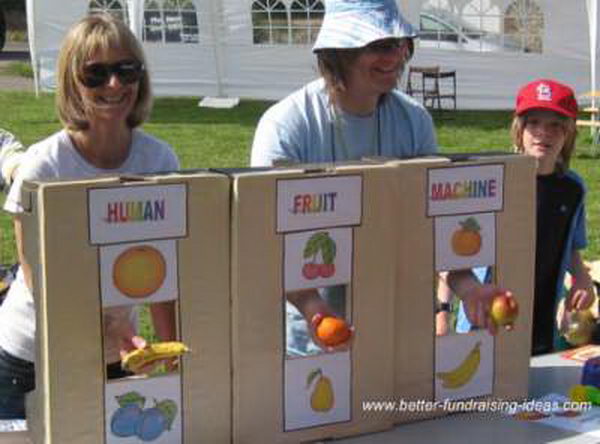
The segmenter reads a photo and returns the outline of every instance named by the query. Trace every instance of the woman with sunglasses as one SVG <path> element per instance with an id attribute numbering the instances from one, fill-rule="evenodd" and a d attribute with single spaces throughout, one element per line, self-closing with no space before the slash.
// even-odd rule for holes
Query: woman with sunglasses
<path id="1" fill-rule="evenodd" d="M 254 138 L 251 156 L 251 166 L 268 166 L 280 163 L 311 163 L 356 160 L 371 156 L 406 158 L 437 153 L 437 146 L 432 119 L 422 105 L 396 88 L 400 76 L 413 51 L 413 40 L 417 35 L 413 27 L 400 14 L 395 0 L 327 0 L 324 19 L 313 49 L 316 55 L 321 78 L 310 83 L 273 106 L 261 117 Z M 448 273 L 448 282 L 454 291 L 462 296 L 473 324 L 486 327 L 493 333 L 496 329 L 488 316 L 490 300 L 500 289 L 490 285 L 481 285 L 469 270 Z M 288 295 L 288 301 L 292 302 L 309 322 L 316 312 L 330 313 L 329 304 L 322 300 L 313 289 Z"/>
<path id="2" fill-rule="evenodd" d="M 35 314 L 31 288 L 31 272 L 21 247 L 23 237 L 30 233 L 22 233 L 19 214 L 23 211 L 21 193 L 23 181 L 41 181 L 61 179 L 82 179 L 105 175 L 149 173 L 177 170 L 180 163 L 170 146 L 136 128 L 149 116 L 152 103 L 150 83 L 143 51 L 135 37 L 122 22 L 108 15 L 94 15 L 81 20 L 70 29 L 63 43 L 58 60 L 56 105 L 63 129 L 29 148 L 22 161 L 15 180 L 3 208 L 14 215 L 15 232 L 21 267 L 4 303 L 0 308 L 0 397 L 11 397 L 21 401 L 21 409 L 14 412 L 15 417 L 23 416 L 22 400 L 23 393 L 34 389 L 35 331 Z M 123 376 L 120 370 L 120 352 L 143 346 L 143 340 L 136 337 L 130 309 L 119 307 L 105 310 L 105 349 L 108 378 Z M 174 339 L 173 305 L 153 304 L 154 325 L 159 337 L 164 340 Z"/>

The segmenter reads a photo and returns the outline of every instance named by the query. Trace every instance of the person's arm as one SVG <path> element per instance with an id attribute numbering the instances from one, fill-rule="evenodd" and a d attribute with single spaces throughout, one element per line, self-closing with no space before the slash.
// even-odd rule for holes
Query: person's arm
<path id="1" fill-rule="evenodd" d="M 439 336 L 448 334 L 450 331 L 450 323 L 451 313 L 449 308 L 453 297 L 452 291 L 447 283 L 447 272 L 441 272 L 438 280 L 438 284 L 436 296 L 436 301 L 437 303 L 435 320 L 436 334 Z"/>
<path id="2" fill-rule="evenodd" d="M 16 244 L 19 262 L 24 276 L 25 282 L 30 291 L 33 291 L 32 271 L 29 262 L 28 262 L 24 253 L 24 241 L 23 236 L 24 234 L 22 228 L 21 218 L 18 214 L 13 217 L 13 219 L 15 240 Z"/>
<path id="3" fill-rule="evenodd" d="M 322 349 L 326 351 L 337 351 L 346 350 L 350 345 L 352 338 L 343 344 L 333 347 L 329 346 L 325 344 L 317 338 L 313 321 L 316 315 L 339 317 L 331 308 L 327 302 L 321 297 L 316 289 L 306 289 L 302 290 L 291 291 L 286 293 L 286 297 L 288 302 L 295 306 L 305 319 L 307 324 L 308 330 L 314 343 Z M 350 327 L 353 336 L 354 332 L 354 328 Z"/>
<path id="4" fill-rule="evenodd" d="M 172 341 L 177 339 L 175 304 L 173 301 L 163 302 L 150 304 L 150 310 L 152 317 L 154 329 L 156 334 L 161 341 Z"/>
<path id="5" fill-rule="evenodd" d="M 303 129 L 289 122 L 283 123 L 278 120 L 285 119 L 285 116 L 279 116 L 275 110 L 269 109 L 259 122 L 256 129 L 252 145 L 250 165 L 256 167 L 272 166 L 283 163 L 300 163 L 302 160 L 299 154 L 301 151 L 300 142 L 293 136 L 301 137 Z"/>
<path id="6" fill-rule="evenodd" d="M 10 186 L 24 154 L 24 146 L 11 134 L 0 129 L 0 182 Z"/>
<path id="7" fill-rule="evenodd" d="M 456 270 L 448 273 L 447 280 L 450 287 L 458 297 L 462 300 L 467 318 L 471 324 L 478 327 L 485 328 L 492 334 L 496 334 L 497 328 L 490 316 L 490 311 L 491 303 L 495 296 L 502 293 L 512 297 L 511 292 L 491 284 L 481 284 L 471 270 Z"/>

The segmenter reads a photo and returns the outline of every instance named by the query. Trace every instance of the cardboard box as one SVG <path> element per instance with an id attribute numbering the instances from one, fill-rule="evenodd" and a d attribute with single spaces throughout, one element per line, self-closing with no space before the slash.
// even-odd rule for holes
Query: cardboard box
<path id="1" fill-rule="evenodd" d="M 397 211 L 390 203 L 400 198 L 399 178 L 394 169 L 382 164 L 361 164 L 335 167 L 240 172 L 233 175 L 234 186 L 232 211 L 233 441 L 237 443 L 293 443 L 361 434 L 387 429 L 392 425 L 392 417 L 380 414 L 364 414 L 361 402 L 388 398 L 393 392 L 393 314 L 397 253 Z M 355 326 L 356 334 L 349 351 L 319 354 L 306 334 L 307 319 L 294 313 L 286 302 L 286 293 L 308 288 L 329 288 L 336 285 L 345 287 L 345 304 L 338 304 L 329 289 L 319 296 L 328 298 L 331 307 L 345 306 L 337 311 Z M 334 261 L 324 250 L 315 252 L 318 239 L 336 248 Z M 310 267 L 322 267 L 329 262 L 335 263 L 335 272 L 313 275 Z"/>
<path id="2" fill-rule="evenodd" d="M 461 156 L 459 161 L 448 159 L 439 164 L 397 162 L 398 173 L 401 177 L 401 197 L 397 202 L 398 213 L 411 217 L 401 217 L 395 325 L 395 400 L 430 402 L 428 407 L 405 409 L 394 416 L 397 423 L 408 422 L 464 409 L 458 404 L 449 407 L 444 400 L 457 401 L 478 398 L 517 399 L 527 396 L 533 301 L 533 278 L 535 270 L 535 199 L 536 182 L 535 163 L 532 158 L 515 155 Z M 513 332 L 502 331 L 493 338 L 485 331 L 436 337 L 434 321 L 436 283 L 439 271 L 456 270 L 490 265 L 495 271 L 493 281 L 504 288 L 510 289 L 519 303 L 520 313 Z M 472 251 L 453 251 L 452 237 L 464 223 L 473 223 L 474 219 L 480 227 L 480 245 Z M 455 369 L 466 376 L 446 382 L 442 375 Z M 468 376 L 463 369 L 470 363 L 477 363 L 477 368 Z"/>
<path id="3" fill-rule="evenodd" d="M 201 172 L 188 175 L 170 175 L 134 178 L 107 178 L 87 181 L 25 184 L 25 202 L 29 202 L 23 221 L 25 237 L 25 253 L 33 268 L 37 322 L 36 390 L 28 396 L 27 415 L 31 437 L 35 443 L 120 443 L 128 435 L 127 442 L 141 442 L 142 438 L 158 443 L 230 442 L 230 416 L 229 203 L 230 181 L 223 175 Z M 106 380 L 103 328 L 107 328 L 106 306 L 127 307 L 161 301 L 176 301 L 176 322 L 181 340 L 193 350 L 182 358 L 179 371 L 156 377 Z M 155 259 L 155 285 L 137 294 L 143 283 L 127 280 L 124 262 L 135 254 Z M 165 401 L 170 415 L 159 414 L 154 404 Z"/>
<path id="4" fill-rule="evenodd" d="M 501 155 L 385 161 L 226 172 L 36 184 L 26 185 L 28 212 L 23 216 L 25 251 L 33 266 L 38 328 L 37 388 L 28 399 L 29 426 L 35 443 L 77 443 L 124 442 L 110 434 L 122 399 L 146 397 L 143 409 L 153 408 L 152 399 L 173 401 L 180 407 L 170 430 L 162 432 L 156 443 L 292 443 L 370 433 L 401 423 L 447 414 L 446 401 L 526 397 L 532 315 L 535 248 L 535 161 L 525 156 Z M 115 264 L 140 247 L 157 250 L 164 259 L 166 277 L 147 300 L 151 302 L 177 300 L 180 337 L 193 351 L 182 359 L 181 372 L 154 378 L 106 382 L 103 343 L 103 305 L 122 306 L 123 296 L 138 297 L 115 277 Z M 435 338 L 434 322 L 435 289 L 439 271 L 491 265 L 495 282 L 515 293 L 521 312 L 514 331 L 491 337 L 484 331 Z M 328 302 L 330 309 L 356 327 L 349 349 L 322 354 L 307 333 L 307 320 L 286 301 L 304 302 L 317 296 Z M 393 412 L 369 411 L 364 404 L 373 401 L 418 401 L 413 407 L 397 405 Z M 479 242 L 452 241 L 465 226 L 478 226 Z M 156 201 L 168 202 L 167 211 Z"/>

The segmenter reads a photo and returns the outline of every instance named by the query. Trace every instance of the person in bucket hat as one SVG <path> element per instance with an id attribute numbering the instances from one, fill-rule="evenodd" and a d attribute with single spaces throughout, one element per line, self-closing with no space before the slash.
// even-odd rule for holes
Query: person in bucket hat
<path id="1" fill-rule="evenodd" d="M 255 166 L 266 166 L 280 161 L 311 162 L 354 160 L 367 156 L 412 157 L 436 153 L 437 149 L 432 120 L 427 112 L 418 102 L 396 89 L 399 78 L 412 52 L 412 39 L 418 34 L 399 12 L 394 0 L 328 0 L 322 25 L 313 48 L 321 77 L 300 89 L 269 109 L 260 120 L 253 142 L 251 164 Z"/>
<path id="2" fill-rule="evenodd" d="M 564 348 L 568 345 L 560 336 L 560 330 L 564 330 L 568 318 L 573 312 L 588 309 L 594 300 L 593 282 L 579 252 L 587 245 L 585 222 L 585 185 L 583 179 L 570 168 L 570 160 L 575 148 L 577 111 L 578 107 L 573 90 L 568 86 L 551 79 L 539 79 L 526 84 L 517 93 L 511 133 L 515 151 L 537 159 L 537 218 L 535 283 L 533 315 L 532 354 L 537 355 Z M 460 331 L 468 330 L 469 324 L 459 311 L 458 323 Z M 573 277 L 573 283 L 568 291 L 563 287 L 567 270 Z M 556 322 L 558 304 L 564 299 L 564 309 Z"/>
<path id="3" fill-rule="evenodd" d="M 311 82 L 274 105 L 261 117 L 255 133 L 251 156 L 251 166 L 270 166 L 282 163 L 311 163 L 356 160 L 371 156 L 406 158 L 429 155 L 438 152 L 432 118 L 422 105 L 396 88 L 399 79 L 412 53 L 416 31 L 400 13 L 394 0 L 329 0 L 325 2 L 326 12 L 313 49 L 321 77 Z M 489 305 L 493 295 L 502 290 L 492 285 L 481 285 L 469 270 L 448 273 L 448 283 L 467 303 L 471 321 L 494 332 L 495 328 L 489 317 Z M 297 307 L 307 321 L 316 314 L 330 313 L 331 309 L 315 290 L 303 290 L 288 295 L 288 300 Z"/>

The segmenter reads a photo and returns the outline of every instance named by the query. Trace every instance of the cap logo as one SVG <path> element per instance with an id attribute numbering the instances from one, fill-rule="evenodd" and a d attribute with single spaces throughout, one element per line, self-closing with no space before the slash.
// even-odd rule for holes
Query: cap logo
<path id="1" fill-rule="evenodd" d="M 537 94 L 537 100 L 540 101 L 552 101 L 552 92 L 551 88 L 548 84 L 544 83 L 540 83 L 536 88 Z"/>

